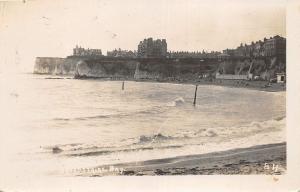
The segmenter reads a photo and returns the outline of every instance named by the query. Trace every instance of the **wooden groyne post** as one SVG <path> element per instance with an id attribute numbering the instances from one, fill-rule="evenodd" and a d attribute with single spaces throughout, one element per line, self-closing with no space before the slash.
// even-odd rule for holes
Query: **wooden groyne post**
<path id="1" fill-rule="evenodd" d="M 124 86 L 125 82 L 123 80 L 122 85 L 122 90 L 124 90 Z"/>
<path id="2" fill-rule="evenodd" d="M 198 85 L 197 84 L 195 88 L 194 99 L 193 104 L 195 107 L 196 103 L 197 93 L 197 89 Z"/>

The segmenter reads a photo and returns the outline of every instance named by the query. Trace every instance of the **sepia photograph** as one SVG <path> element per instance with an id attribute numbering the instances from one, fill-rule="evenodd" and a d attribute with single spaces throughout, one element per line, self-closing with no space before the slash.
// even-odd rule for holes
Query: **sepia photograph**
<path id="1" fill-rule="evenodd" d="M 1 85 L 0 192 L 19 191 L 47 191 L 55 178 L 64 183 L 73 178 L 72 188 L 84 191 L 83 182 L 113 178 L 137 180 L 141 178 L 168 178 L 173 175 L 182 178 L 210 175 L 219 176 L 268 176 L 275 180 L 287 174 L 287 108 L 287 83 L 291 81 L 287 75 L 287 3 L 281 0 L 246 1 L 238 0 L 221 0 L 217 1 L 201 0 L 86 0 L 13 0 L 0 2 L 0 81 Z M 73 191 L 68 188 L 52 188 L 48 191 Z"/>

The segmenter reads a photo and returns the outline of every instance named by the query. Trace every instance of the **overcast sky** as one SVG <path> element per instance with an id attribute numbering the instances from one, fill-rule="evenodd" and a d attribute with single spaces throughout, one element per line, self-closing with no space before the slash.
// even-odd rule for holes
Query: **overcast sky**
<path id="1" fill-rule="evenodd" d="M 184 50 L 188 51 L 205 50 L 213 50 L 220 51 L 226 48 L 236 48 L 241 42 L 247 43 L 275 35 L 285 36 L 285 1 L 279 0 L 254 0 L 250 1 L 234 0 L 220 0 L 216 1 L 210 0 L 84 0 L 27 0 L 26 3 L 17 0 L 9 2 L 0 2 L 0 72 L 8 65 L 12 66 L 17 63 L 19 68 L 32 71 L 35 56 L 49 56 L 64 57 L 72 53 L 72 48 L 77 44 L 87 48 L 101 48 L 103 52 L 117 48 L 136 50 L 138 42 L 146 37 L 161 38 L 167 38 L 168 50 Z M 18 59 L 20 61 L 15 62 L 16 54 Z"/>

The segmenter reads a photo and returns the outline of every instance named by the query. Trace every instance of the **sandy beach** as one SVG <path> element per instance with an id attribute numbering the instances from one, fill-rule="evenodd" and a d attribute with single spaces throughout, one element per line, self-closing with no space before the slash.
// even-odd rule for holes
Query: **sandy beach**
<path id="1" fill-rule="evenodd" d="M 153 79 L 143 79 L 121 78 L 115 78 L 117 77 L 112 78 L 106 77 L 108 78 L 86 77 L 79 77 L 81 78 L 76 78 L 74 79 L 86 80 L 90 80 L 92 79 L 102 81 L 128 81 L 145 82 L 164 83 L 183 84 L 206 85 L 227 86 L 225 87 L 242 88 L 251 89 L 255 90 L 271 92 L 286 91 L 286 83 L 271 83 L 267 81 L 259 80 L 242 80 L 214 79 L 216 78 L 208 79 L 181 79 L 177 78 Z M 55 75 L 57 76 L 50 75 L 52 76 L 41 74 L 35 74 L 45 76 L 45 79 L 72 79 L 75 77 L 68 75 Z"/>
<path id="2" fill-rule="evenodd" d="M 223 86 L 237 88 L 241 88 L 252 89 L 262 91 L 272 92 L 285 91 L 286 89 L 286 85 L 282 83 L 270 83 L 267 81 L 258 81 L 240 80 L 236 80 L 212 79 L 211 81 L 202 79 L 198 80 L 182 80 L 178 81 L 170 80 L 160 80 L 156 81 L 150 80 L 135 80 L 138 81 L 161 82 L 169 83 L 184 84 L 204 85 L 210 85 Z"/>
<path id="3" fill-rule="evenodd" d="M 253 89 L 255 90 L 271 92 L 286 91 L 286 84 L 284 83 L 271 83 L 267 81 L 259 80 L 260 81 L 255 80 L 249 81 L 251 80 L 240 80 L 210 79 L 212 80 L 206 79 L 172 79 L 168 78 L 164 79 L 142 79 L 120 78 L 104 78 L 86 77 L 82 77 L 80 78 L 75 78 L 78 79 L 92 79 L 106 81 L 127 81 L 146 82 L 165 83 L 184 84 L 205 85 L 213 85 L 231 87 L 242 88 Z"/>
<path id="4" fill-rule="evenodd" d="M 242 174 L 246 175 L 251 174 L 284 174 L 286 170 L 286 142 L 278 143 L 254 146 L 249 148 L 239 148 L 231 150 L 197 155 L 180 156 L 171 158 L 150 160 L 148 161 L 135 162 L 109 165 L 80 170 L 74 173 L 77 176 L 87 176 L 92 177 L 112 175 L 124 175 L 141 176 L 146 175 L 150 176 L 159 175 L 216 175 L 221 174 L 225 175 L 238 174 Z"/>

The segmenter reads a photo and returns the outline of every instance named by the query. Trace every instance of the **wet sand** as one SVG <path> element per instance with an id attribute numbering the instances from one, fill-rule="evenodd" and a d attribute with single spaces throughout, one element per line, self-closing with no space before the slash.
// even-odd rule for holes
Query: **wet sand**
<path id="1" fill-rule="evenodd" d="M 126 163 L 109 165 L 86 169 L 75 172 L 73 175 L 80 176 L 87 176 L 92 177 L 112 175 L 124 175 L 139 176 L 148 175 L 152 176 L 157 175 L 215 175 L 222 174 L 220 175 L 242 174 L 246 175 L 253 174 L 284 174 L 286 170 L 286 142 L 282 143 L 278 143 L 265 145 L 260 145 L 247 148 L 241 148 L 218 152 L 196 155 L 180 156 L 171 158 L 159 159 L 137 162 Z"/>

